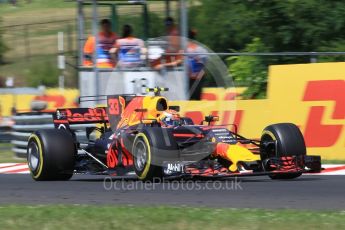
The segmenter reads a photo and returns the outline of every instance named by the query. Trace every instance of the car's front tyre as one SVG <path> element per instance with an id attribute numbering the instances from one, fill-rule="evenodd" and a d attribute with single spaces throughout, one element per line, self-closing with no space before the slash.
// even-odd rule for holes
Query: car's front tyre
<path id="1" fill-rule="evenodd" d="M 290 123 L 280 123 L 271 125 L 270 125 L 264 129 L 261 138 L 261 150 L 260 148 L 261 156 L 261 161 L 272 157 L 282 158 L 280 157 L 285 157 L 302 156 L 306 155 L 306 147 L 304 139 L 302 134 L 298 127 L 294 124 Z M 285 173 L 274 174 L 268 175 L 272 179 L 293 179 L 298 177 L 303 174 L 300 172 Z M 269 145 L 265 143 L 271 143 L 273 142 L 277 143 L 274 145 Z"/>
<path id="2" fill-rule="evenodd" d="M 137 175 L 140 180 L 147 181 L 153 181 L 162 177 L 162 167 L 159 166 L 154 164 L 155 160 L 154 158 L 156 157 L 155 152 L 152 150 L 149 137 L 144 133 L 139 133 L 136 137 L 133 144 L 132 155 L 133 153 L 134 168 Z"/>

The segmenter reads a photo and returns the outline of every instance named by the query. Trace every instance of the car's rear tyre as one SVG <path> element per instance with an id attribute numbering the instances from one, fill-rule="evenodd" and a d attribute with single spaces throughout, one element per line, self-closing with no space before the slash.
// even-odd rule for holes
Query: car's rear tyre
<path id="1" fill-rule="evenodd" d="M 154 149 L 151 148 L 150 140 L 149 136 L 144 133 L 139 133 L 136 137 L 133 144 L 132 155 L 133 153 L 133 161 L 135 171 L 139 179 L 145 181 L 155 181 L 161 178 L 163 173 L 162 168 L 161 166 L 157 165 L 154 164 L 156 155 Z"/>
<path id="2" fill-rule="evenodd" d="M 37 131 L 30 136 L 29 139 L 27 149 L 27 157 L 29 169 L 33 179 L 37 181 L 50 180 L 69 180 L 73 175 L 74 168 L 75 162 L 75 154 L 76 150 L 75 145 L 73 138 L 68 132 L 64 130 L 53 129 L 51 130 L 45 130 Z"/>
<path id="3" fill-rule="evenodd" d="M 301 132 L 297 126 L 291 123 L 281 123 L 277 124 L 274 124 L 267 127 L 264 130 L 261 137 L 261 146 L 260 150 L 261 156 L 262 161 L 271 157 L 276 157 L 280 158 L 282 157 L 297 156 L 306 155 L 306 149 L 305 142 L 303 136 Z M 298 177 L 303 174 L 299 172 L 294 173 L 278 174 L 274 174 L 268 175 L 272 179 L 293 179 Z M 276 140 L 276 145 L 266 143 L 275 142 Z"/>

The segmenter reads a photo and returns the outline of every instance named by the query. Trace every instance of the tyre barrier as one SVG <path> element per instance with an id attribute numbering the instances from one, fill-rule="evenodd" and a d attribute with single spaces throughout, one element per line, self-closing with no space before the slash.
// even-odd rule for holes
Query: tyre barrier
<path id="1" fill-rule="evenodd" d="M 9 126 L 0 126 L 0 143 L 9 143 L 11 140 L 11 127 Z"/>
<path id="2" fill-rule="evenodd" d="M 16 156 L 22 158 L 26 158 L 27 152 L 26 147 L 27 149 L 28 140 L 30 136 L 33 132 L 38 130 L 53 129 L 54 127 L 52 113 L 32 112 L 34 113 L 28 113 L 18 114 L 12 117 L 14 124 L 12 127 L 11 140 L 12 146 L 13 144 L 12 150 Z M 74 125 L 70 125 L 70 127 L 75 133 L 78 140 L 82 143 L 87 143 L 87 139 L 86 135 L 85 128 L 93 125 L 87 124 L 76 124 Z M 87 144 L 81 144 L 81 147 L 83 147 Z"/>

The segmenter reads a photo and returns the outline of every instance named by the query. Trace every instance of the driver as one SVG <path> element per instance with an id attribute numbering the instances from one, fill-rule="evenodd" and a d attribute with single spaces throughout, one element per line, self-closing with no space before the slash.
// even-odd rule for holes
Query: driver
<path id="1" fill-rule="evenodd" d="M 169 109 L 169 110 L 164 111 L 158 118 L 158 121 L 162 126 L 167 127 L 173 127 L 181 125 L 181 118 L 177 111 Z"/>

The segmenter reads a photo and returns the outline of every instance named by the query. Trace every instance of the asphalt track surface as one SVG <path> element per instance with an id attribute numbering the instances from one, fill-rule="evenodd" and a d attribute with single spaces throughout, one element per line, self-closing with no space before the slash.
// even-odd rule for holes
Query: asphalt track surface
<path id="1" fill-rule="evenodd" d="M 0 204 L 105 204 L 109 205 L 120 204 L 147 205 L 171 205 L 178 206 L 182 205 L 216 207 L 282 209 L 314 209 L 345 210 L 345 176 L 330 176 L 306 175 L 294 180 L 285 181 L 271 180 L 267 177 L 254 177 L 231 179 L 220 181 L 201 181 L 197 180 L 179 181 L 166 181 L 162 183 L 143 183 L 134 179 L 121 179 L 113 178 L 104 180 L 105 176 L 75 175 L 70 181 L 44 182 L 34 182 L 29 175 L 0 175 Z"/>

